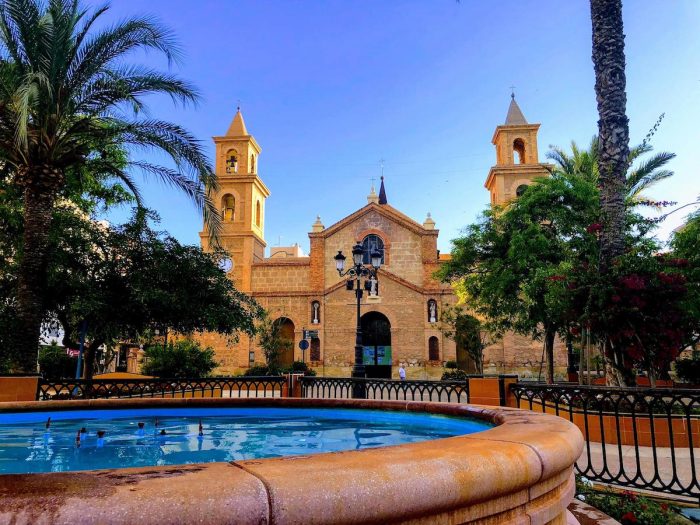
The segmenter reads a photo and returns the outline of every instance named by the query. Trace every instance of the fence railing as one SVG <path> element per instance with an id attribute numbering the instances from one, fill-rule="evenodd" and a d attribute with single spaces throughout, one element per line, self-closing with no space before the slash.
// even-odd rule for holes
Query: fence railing
<path id="1" fill-rule="evenodd" d="M 576 466 L 577 472 L 594 481 L 629 488 L 644 489 L 683 497 L 700 498 L 699 464 L 696 457 L 700 452 L 694 447 L 700 447 L 700 390 L 662 389 L 627 389 L 587 386 L 517 382 L 515 376 L 469 377 L 463 381 L 394 380 L 295 376 L 291 377 L 237 377 L 188 379 L 78 380 L 51 381 L 40 379 L 37 390 L 37 400 L 101 398 L 274 397 L 299 396 L 306 398 L 353 398 L 360 392 L 366 399 L 466 403 L 509 406 L 551 413 L 565 418 L 579 427 L 586 441 L 585 449 Z"/>
<path id="2" fill-rule="evenodd" d="M 399 400 L 465 403 L 469 401 L 469 381 L 439 381 L 417 380 L 400 381 L 384 379 L 339 378 L 317 377 L 301 377 L 300 381 L 301 385 L 301 396 L 305 398 L 352 398 L 357 386 L 364 387 L 365 398 L 376 400 Z"/>
<path id="3" fill-rule="evenodd" d="M 37 400 L 112 398 L 166 398 L 211 397 L 241 398 L 258 397 L 281 397 L 287 385 L 287 377 L 232 377 L 185 379 L 152 379 L 112 380 L 106 379 L 84 380 L 50 380 L 40 379 L 37 388 Z"/>
<path id="4" fill-rule="evenodd" d="M 586 441 L 584 453 L 575 466 L 579 473 L 591 480 L 609 484 L 695 498 L 700 498 L 700 487 L 695 447 L 700 447 L 700 392 L 696 390 L 616 388 L 518 383 L 510 386 L 518 407 L 536 411 L 552 413 L 565 418 L 577 425 L 582 432 Z"/>

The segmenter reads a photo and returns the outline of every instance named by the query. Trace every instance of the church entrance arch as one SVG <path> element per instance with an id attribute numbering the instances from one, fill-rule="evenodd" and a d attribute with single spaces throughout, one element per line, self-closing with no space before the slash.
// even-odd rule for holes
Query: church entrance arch
<path id="1" fill-rule="evenodd" d="M 391 331 L 391 325 L 387 317 L 379 312 L 368 312 L 361 317 L 361 321 L 363 348 L 363 360 L 368 378 L 391 378 L 392 362 Z"/>
<path id="2" fill-rule="evenodd" d="M 289 318 L 281 317 L 274 321 L 274 327 L 277 331 L 277 335 L 282 342 L 278 359 L 278 363 L 280 367 L 290 367 L 294 360 L 294 343 L 295 325 Z"/>

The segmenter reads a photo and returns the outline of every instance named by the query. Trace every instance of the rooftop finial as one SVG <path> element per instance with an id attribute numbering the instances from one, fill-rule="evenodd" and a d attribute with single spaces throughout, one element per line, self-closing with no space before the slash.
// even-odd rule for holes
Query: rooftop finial
<path id="1" fill-rule="evenodd" d="M 512 86 L 514 85 L 510 86 L 511 92 L 511 98 L 514 99 L 515 97 L 514 90 L 516 86 Z"/>
<path id="2" fill-rule="evenodd" d="M 323 231 L 325 227 L 324 226 L 321 221 L 320 216 L 321 215 L 317 215 L 316 220 L 312 225 L 312 232 L 319 232 Z"/>
<path id="3" fill-rule="evenodd" d="M 385 188 L 384 181 L 384 177 L 383 174 L 380 178 L 381 181 L 379 195 L 378 200 L 378 204 L 383 205 L 388 203 Z"/>
<path id="4" fill-rule="evenodd" d="M 514 96 L 514 92 L 512 92 L 511 97 L 511 101 L 509 106 L 507 115 L 505 125 L 527 125 L 527 122 L 520 108 L 515 100 Z"/>

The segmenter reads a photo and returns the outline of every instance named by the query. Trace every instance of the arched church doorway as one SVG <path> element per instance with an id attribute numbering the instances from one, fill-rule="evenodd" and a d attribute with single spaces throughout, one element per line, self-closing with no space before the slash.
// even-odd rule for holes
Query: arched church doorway
<path id="1" fill-rule="evenodd" d="M 277 334 L 282 343 L 278 360 L 279 367 L 287 367 L 291 366 L 294 360 L 294 343 L 295 325 L 289 318 L 281 317 L 274 321 L 275 328 L 278 332 Z"/>
<path id="2" fill-rule="evenodd" d="M 363 361 L 366 371 L 366 376 L 370 378 L 391 378 L 392 359 L 391 336 L 391 326 L 387 317 L 378 312 L 368 312 L 361 317 L 361 322 L 363 346 Z"/>

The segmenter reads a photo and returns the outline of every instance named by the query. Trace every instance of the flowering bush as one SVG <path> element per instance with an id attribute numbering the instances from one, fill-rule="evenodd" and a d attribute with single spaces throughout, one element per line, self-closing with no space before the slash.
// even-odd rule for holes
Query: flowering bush
<path id="1" fill-rule="evenodd" d="M 659 503 L 630 491 L 625 491 L 620 493 L 609 490 L 603 491 L 595 491 L 589 482 L 580 477 L 577 481 L 577 498 L 585 502 L 616 519 L 623 525 L 668 525 L 674 523 L 685 523 L 682 518 L 673 511 L 670 506 L 664 503 Z"/>

